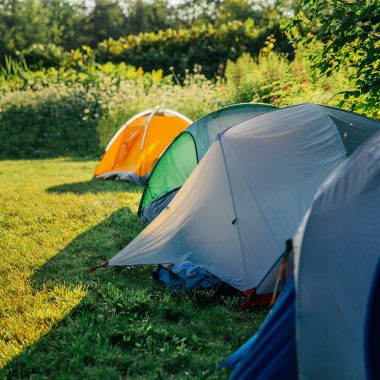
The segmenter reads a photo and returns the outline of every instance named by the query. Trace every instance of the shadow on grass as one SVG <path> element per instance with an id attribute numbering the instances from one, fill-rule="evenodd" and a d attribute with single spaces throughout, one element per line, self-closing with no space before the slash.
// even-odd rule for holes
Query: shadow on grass
<path id="1" fill-rule="evenodd" d="M 95 180 L 94 180 L 64 184 L 51 187 L 46 190 L 46 192 L 51 193 L 73 193 L 78 195 L 90 193 L 99 194 L 97 193 L 116 192 L 129 192 L 136 193 L 142 190 L 140 186 L 130 183 L 126 181 L 108 180 Z"/>
<path id="2" fill-rule="evenodd" d="M 87 273 L 88 267 L 98 264 L 114 255 L 139 233 L 142 226 L 136 215 L 127 208 L 122 208 L 112 213 L 110 217 L 80 235 L 55 256 L 35 272 L 30 281 L 36 292 L 40 291 L 51 292 L 53 304 L 47 303 L 46 308 L 54 307 L 54 288 L 59 287 L 73 288 L 79 285 L 84 286 L 88 292 L 78 305 L 61 321 L 37 341 L 23 350 L 21 354 L 9 362 L 0 372 L 0 378 L 14 379 L 19 378 L 117 378 L 127 370 L 130 359 L 128 352 L 123 352 L 118 345 L 109 343 L 108 334 L 112 336 L 115 329 L 119 332 L 120 325 L 127 330 L 128 318 L 120 314 L 121 310 L 114 309 L 112 297 L 119 297 L 123 288 L 127 294 L 138 289 L 144 289 L 144 277 L 148 285 L 150 279 L 146 274 L 147 268 L 135 268 L 123 273 L 112 268 L 100 270 L 92 274 Z M 48 325 L 52 323 L 49 319 L 38 322 Z M 125 275 L 130 273 L 133 280 L 129 281 Z"/>
<path id="3" fill-rule="evenodd" d="M 126 207 L 115 212 L 108 218 L 76 238 L 61 251 L 36 271 L 30 281 L 35 292 L 43 292 L 47 295 L 46 308 L 61 308 L 70 294 L 64 290 L 84 285 L 86 293 L 77 306 L 55 325 L 49 313 L 42 313 L 46 319 L 37 322 L 50 326 L 50 330 L 36 342 L 27 347 L 0 371 L 0 378 L 15 379 L 35 378 L 84 379 L 118 379 L 123 378 L 146 379 L 185 378 L 202 379 L 206 373 L 209 380 L 227 378 L 228 370 L 213 372 L 219 362 L 242 343 L 263 320 L 264 314 L 253 316 L 249 313 L 238 313 L 209 294 L 184 296 L 183 292 L 170 292 L 152 282 L 149 266 L 128 267 L 120 270 L 113 268 L 100 269 L 94 273 L 87 273 L 86 269 L 110 258 L 136 236 L 143 226 L 136 216 Z"/>
<path id="4" fill-rule="evenodd" d="M 85 284 L 89 281 L 92 282 L 94 277 L 99 277 L 87 273 L 87 269 L 108 259 L 114 255 L 120 250 L 140 232 L 143 226 L 136 215 L 128 207 L 123 207 L 113 213 L 106 219 L 77 237 L 72 242 L 35 272 L 31 280 L 33 286 L 36 290 L 40 290 L 44 286 L 49 288 L 53 288 L 57 285 L 70 285 Z M 103 273 L 100 269 L 97 273 Z M 105 270 L 106 273 L 111 270 Z"/>

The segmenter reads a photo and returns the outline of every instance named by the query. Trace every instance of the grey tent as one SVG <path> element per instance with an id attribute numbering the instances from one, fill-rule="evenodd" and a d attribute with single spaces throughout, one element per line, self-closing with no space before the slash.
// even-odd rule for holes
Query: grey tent
<path id="1" fill-rule="evenodd" d="M 212 112 L 203 116 L 195 121 L 172 142 L 165 151 L 155 166 L 149 179 L 145 186 L 139 207 L 138 214 L 143 221 L 150 222 L 167 206 L 208 150 L 218 133 L 242 121 L 259 114 L 277 109 L 279 108 L 270 104 L 252 103 L 242 103 L 228 106 Z"/>
<path id="2" fill-rule="evenodd" d="M 259 332 L 227 359 L 224 364 L 234 368 L 233 379 L 316 379 L 374 380 L 380 378 L 380 216 L 380 134 L 378 133 L 361 147 L 329 176 L 320 188 L 295 237 L 295 262 L 294 273 Z"/>
<path id="3" fill-rule="evenodd" d="M 273 291 L 273 277 L 267 275 L 282 254 L 285 240 L 294 235 L 318 188 L 330 172 L 343 162 L 356 148 L 379 128 L 379 123 L 352 113 L 332 108 L 309 104 L 305 104 L 273 111 L 254 117 L 220 133 L 200 163 L 166 209 L 127 246 L 109 261 L 109 266 L 164 263 L 177 263 L 188 261 L 201 266 L 239 290 L 257 289 L 257 295 Z"/>

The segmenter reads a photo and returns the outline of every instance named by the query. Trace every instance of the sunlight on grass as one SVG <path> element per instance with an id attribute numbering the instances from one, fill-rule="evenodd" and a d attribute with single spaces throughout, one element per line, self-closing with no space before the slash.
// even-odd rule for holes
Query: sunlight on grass
<path id="1" fill-rule="evenodd" d="M 64 286 L 59 286 L 52 289 L 45 289 L 40 292 L 34 292 L 32 288 L 22 283 L 22 279 L 16 282 L 12 282 L 16 285 L 9 290 L 8 297 L 12 294 L 11 303 L 7 297 L 6 291 L 2 295 L 0 305 L 1 314 L 0 327 L 0 366 L 4 365 L 15 356 L 21 352 L 24 347 L 34 342 L 53 327 L 61 320 L 76 306 L 86 294 L 84 287 L 79 285 L 71 289 Z"/>
<path id="2" fill-rule="evenodd" d="M 0 378 L 106 378 L 115 379 L 130 377 L 138 379 L 175 378 L 203 378 L 207 373 L 209 380 L 228 377 L 228 370 L 215 371 L 217 364 L 244 342 L 258 328 L 267 311 L 236 312 L 238 301 L 222 298 L 216 299 L 212 293 L 187 293 L 168 291 L 152 281 L 149 266 L 120 269 L 108 268 L 89 274 L 86 269 L 111 257 L 136 236 L 143 227 L 136 214 L 142 188 L 121 181 L 91 181 L 96 161 L 53 159 L 41 160 L 0 161 L 0 295 L 0 369 Z"/>
<path id="3" fill-rule="evenodd" d="M 126 203 L 135 208 L 140 193 L 122 194 L 123 188 L 132 186 L 120 183 L 103 186 L 107 195 L 99 200 L 90 190 L 85 199 L 78 200 L 74 193 L 64 189 L 59 193 L 49 192 L 49 186 L 60 182 L 67 182 L 70 178 L 85 177 L 91 178 L 95 162 L 67 162 L 63 159 L 48 161 L 4 161 L 0 163 L 1 192 L 0 196 L 2 207 L 0 219 L 0 272 L 0 366 L 4 365 L 21 351 L 26 346 L 34 342 L 42 335 L 46 333 L 68 314 L 80 302 L 87 292 L 85 286 L 80 283 L 73 285 L 71 280 L 64 284 L 51 287 L 44 285 L 40 291 L 29 281 L 37 269 L 41 267 L 80 234 L 84 233 L 113 211 Z M 64 282 L 65 274 L 60 273 Z M 116 187 L 116 193 L 111 192 Z"/>

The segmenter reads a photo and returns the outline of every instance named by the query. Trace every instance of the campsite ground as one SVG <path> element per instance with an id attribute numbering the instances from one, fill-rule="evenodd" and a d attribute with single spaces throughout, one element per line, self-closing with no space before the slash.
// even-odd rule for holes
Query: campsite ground
<path id="1" fill-rule="evenodd" d="M 194 293 L 186 294 L 166 290 L 152 281 L 149 267 L 134 267 L 121 270 L 103 269 L 91 274 L 86 273 L 87 268 L 111 257 L 134 237 L 144 227 L 135 216 L 142 189 L 124 182 L 90 181 L 96 161 L 62 159 L 0 161 L 0 367 L 0 378 L 105 378 L 109 379 L 130 378 L 144 379 L 175 378 L 222 378 L 228 375 L 227 369 L 214 372 L 215 366 L 248 338 L 259 326 L 265 315 L 265 311 L 236 312 L 237 299 L 215 299 L 211 293 Z"/>

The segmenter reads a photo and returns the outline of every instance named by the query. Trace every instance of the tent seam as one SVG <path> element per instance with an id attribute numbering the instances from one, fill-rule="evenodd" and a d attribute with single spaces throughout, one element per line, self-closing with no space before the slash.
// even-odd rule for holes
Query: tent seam
<path id="1" fill-rule="evenodd" d="M 223 145 L 221 139 L 221 135 L 220 137 L 218 133 L 217 137 L 219 141 L 221 148 L 225 170 L 229 187 L 229 190 L 233 208 L 236 220 L 238 217 L 237 215 L 235 201 L 233 195 L 231 183 L 228 171 Z M 244 273 L 246 273 L 246 264 L 243 252 L 242 240 L 241 238 L 239 224 L 239 220 L 237 220 L 236 226 L 240 249 L 240 252 L 243 265 Z"/>
<path id="2" fill-rule="evenodd" d="M 137 114 L 126 121 L 118 130 L 113 136 L 109 142 L 104 150 L 104 152 L 105 154 L 116 139 L 123 131 L 125 129 L 130 126 L 131 123 L 141 117 L 143 117 L 151 113 L 152 109 L 148 109 Z"/>
<path id="3" fill-rule="evenodd" d="M 322 107 L 318 106 L 318 107 L 323 109 L 324 113 L 332 124 L 334 128 L 335 132 L 335 137 L 339 145 L 343 148 L 346 155 L 346 159 L 349 155 L 348 152 L 344 144 L 341 136 L 340 135 L 338 127 L 335 123 L 333 119 L 329 113 Z"/>
<path id="4" fill-rule="evenodd" d="M 159 106 L 158 106 L 154 108 L 150 114 L 148 119 L 145 125 L 144 130 L 144 131 L 141 143 L 140 150 L 142 151 L 144 149 L 146 136 L 148 131 L 148 129 L 151 123 L 151 121 L 154 116 L 158 111 L 159 110 Z"/>

